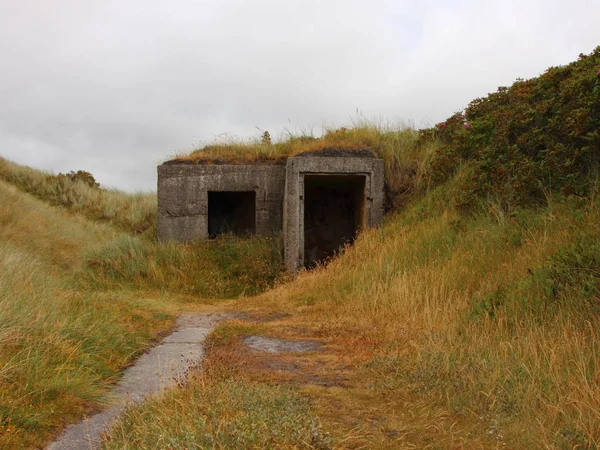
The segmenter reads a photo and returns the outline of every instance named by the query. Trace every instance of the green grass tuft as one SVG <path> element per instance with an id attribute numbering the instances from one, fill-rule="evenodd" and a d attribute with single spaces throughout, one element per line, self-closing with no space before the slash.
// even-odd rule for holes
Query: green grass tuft
<path id="1" fill-rule="evenodd" d="M 117 422 L 103 448 L 120 450 L 146 448 L 173 450 L 218 448 L 229 449 L 264 449 L 269 448 L 292 449 L 332 449 L 332 441 L 312 412 L 306 398 L 300 396 L 290 388 L 260 385 L 230 379 L 206 382 L 199 376 L 186 390 L 176 389 L 165 393 L 163 399 L 146 401 L 141 407 L 128 410 L 123 418 Z"/>

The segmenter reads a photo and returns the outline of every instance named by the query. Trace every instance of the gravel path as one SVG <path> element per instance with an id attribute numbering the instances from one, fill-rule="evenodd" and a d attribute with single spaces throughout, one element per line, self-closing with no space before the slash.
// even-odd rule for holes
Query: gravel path
<path id="1" fill-rule="evenodd" d="M 110 406 L 105 410 L 67 427 L 57 440 L 48 446 L 46 450 L 81 450 L 98 449 L 101 445 L 101 435 L 109 429 L 112 421 L 120 417 L 127 405 L 140 403 L 147 397 L 175 384 L 177 378 L 184 376 L 189 368 L 202 361 L 204 353 L 203 341 L 218 322 L 232 317 L 222 313 L 213 314 L 185 314 L 178 317 L 176 329 L 158 345 L 144 354 L 130 367 L 126 370 L 122 378 L 109 394 Z"/>

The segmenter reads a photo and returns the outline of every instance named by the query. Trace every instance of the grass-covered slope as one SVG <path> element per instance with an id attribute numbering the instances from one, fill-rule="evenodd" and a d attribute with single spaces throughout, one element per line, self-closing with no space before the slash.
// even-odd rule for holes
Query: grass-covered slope
<path id="1" fill-rule="evenodd" d="M 5 181 L 34 196 L 52 205 L 62 207 L 71 212 L 80 214 L 92 220 L 107 222 L 127 232 L 138 234 L 146 232 L 153 233 L 156 223 L 156 196 L 152 194 L 127 194 L 118 191 L 102 189 L 91 185 L 81 180 L 74 180 L 66 176 L 55 175 L 28 167 L 17 164 L 0 157 L 0 179 Z"/>
<path id="2" fill-rule="evenodd" d="M 92 223 L 57 210 L 0 181 L 0 320 L 0 448 L 31 448 L 40 446 L 55 432 L 54 428 L 74 420 L 99 399 L 108 381 L 115 379 L 120 368 L 131 360 L 157 332 L 169 326 L 166 306 L 157 301 L 141 298 L 125 291 L 116 294 L 76 288 L 72 273 L 81 270 L 81 260 L 84 249 L 114 238 L 117 232 L 105 225 Z"/>
<path id="3" fill-rule="evenodd" d="M 325 428 L 333 434 L 327 445 L 343 448 L 434 448 L 597 449 L 600 445 L 600 203 L 598 195 L 598 95 L 600 50 L 566 67 L 551 69 L 538 78 L 516 83 L 470 105 L 465 115 L 456 115 L 438 127 L 424 131 L 409 152 L 417 157 L 414 196 L 404 209 L 388 217 L 383 228 L 362 233 L 355 245 L 326 267 L 302 274 L 297 280 L 239 304 L 239 308 L 252 308 L 255 314 L 278 313 L 273 324 L 225 324 L 214 333 L 229 335 L 209 353 L 210 370 L 204 376 L 214 380 L 241 378 L 250 383 L 290 383 L 310 398 Z M 190 423 L 189 411 L 209 410 L 230 401 L 228 393 L 198 400 L 196 392 L 207 382 L 202 376 L 186 388 L 144 409 L 130 410 L 107 445 L 124 445 L 144 439 L 166 439 L 170 448 L 183 449 L 204 437 L 175 428 L 141 425 L 150 409 L 157 423 L 166 423 L 166 416 L 181 415 L 181 423 Z M 312 337 L 327 343 L 327 351 L 306 357 L 287 355 L 269 366 L 281 369 L 267 373 L 244 356 L 239 338 L 255 332 L 285 337 Z M 439 141 L 422 154 L 419 145 Z"/>
<path id="4" fill-rule="evenodd" d="M 295 281 L 253 299 L 245 299 L 237 307 L 289 315 L 272 328 L 267 322 L 258 332 L 285 337 L 299 333 L 299 338 L 316 338 L 327 344 L 327 351 L 308 358 L 286 359 L 265 373 L 252 374 L 252 366 L 239 356 L 243 345 L 209 359 L 222 369 L 219 376 L 205 375 L 215 383 L 238 378 L 253 382 L 289 383 L 290 371 L 308 370 L 308 375 L 298 375 L 300 394 L 312 396 L 313 414 L 318 414 L 325 430 L 332 433 L 331 446 L 345 448 L 497 448 L 598 448 L 600 433 L 600 256 L 600 204 L 595 199 L 577 205 L 561 199 L 544 208 L 524 209 L 508 217 L 493 203 L 488 212 L 465 218 L 448 206 L 448 198 L 440 187 L 389 220 L 382 229 L 363 233 L 354 246 L 327 267 L 303 274 Z M 187 425 L 197 419 L 200 402 L 213 402 L 204 412 L 230 401 L 228 392 L 211 399 L 197 397 L 207 382 L 198 378 L 188 387 L 150 406 L 130 411 L 107 448 L 165 437 L 169 448 L 182 449 L 188 444 L 203 442 L 204 435 L 165 425 L 170 421 Z M 239 337 L 258 331 L 242 326 L 237 328 Z M 143 425 L 150 410 L 153 416 L 152 424 Z"/>
<path id="5" fill-rule="evenodd" d="M 157 242 L 155 233 L 156 217 L 156 194 L 128 194 L 118 191 L 101 189 L 77 179 L 55 175 L 13 163 L 0 157 L 0 180 L 41 200 L 44 204 L 57 207 L 48 209 L 56 214 L 63 213 L 50 228 L 61 230 L 70 220 L 105 225 L 104 229 L 113 232 L 96 238 L 97 245 L 89 245 L 84 238 L 78 247 L 81 251 L 72 257 L 81 263 L 77 267 L 82 281 L 97 288 L 135 287 L 149 291 L 175 292 L 206 297 L 226 297 L 260 292 L 273 284 L 281 274 L 280 248 L 279 241 L 265 238 L 237 239 L 231 236 L 224 236 L 215 242 L 194 243 L 189 245 L 163 244 Z M 42 240 L 45 246 L 57 252 L 53 236 Z M 42 239 L 22 233 L 24 240 L 32 239 L 41 244 Z"/>
<path id="6" fill-rule="evenodd" d="M 278 243 L 266 239 L 240 240 L 229 237 L 213 244 L 189 245 L 159 244 L 150 232 L 139 233 L 155 209 L 154 196 L 139 196 L 98 189 L 76 180 L 54 176 L 0 159 L 0 362 L 0 448 L 12 449 L 41 447 L 68 422 L 80 419 L 84 412 L 98 406 L 108 384 L 116 380 L 120 370 L 148 345 L 150 340 L 170 326 L 170 318 L 175 311 L 204 301 L 196 297 L 177 297 L 168 294 L 191 294 L 201 297 L 224 297 L 259 292 L 270 286 L 282 272 Z"/>
<path id="7" fill-rule="evenodd" d="M 352 385 L 357 397 L 368 395 L 370 414 L 387 417 L 389 428 L 405 430 L 404 445 L 423 446 L 433 438 L 440 448 L 448 448 L 458 437 L 474 447 L 487 448 L 500 437 L 511 448 L 596 448 L 600 434 L 600 352 L 600 253 L 599 204 L 595 201 L 576 207 L 562 201 L 540 210 L 523 210 L 509 217 L 490 204 L 491 214 L 464 219 L 445 206 L 444 197 L 429 196 L 403 216 L 391 220 L 381 231 L 365 234 L 351 250 L 324 270 L 303 276 L 294 284 L 264 295 L 257 303 L 269 302 L 271 308 L 285 308 L 299 315 L 299 320 L 332 345 L 334 351 L 357 362 Z M 430 413 L 441 407 L 445 420 L 457 423 L 452 431 L 442 426 L 431 432 L 441 418 Z M 418 419 L 405 424 L 403 417 L 405 411 L 423 411 Z M 352 416 L 354 398 L 347 401 L 345 414 Z M 387 398 L 385 405 L 377 404 L 377 398 Z"/>

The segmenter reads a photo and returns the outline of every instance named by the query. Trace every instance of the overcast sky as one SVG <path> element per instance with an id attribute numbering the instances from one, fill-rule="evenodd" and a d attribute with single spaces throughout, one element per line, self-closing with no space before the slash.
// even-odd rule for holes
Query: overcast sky
<path id="1" fill-rule="evenodd" d="M 226 133 L 245 139 L 257 137 L 266 129 L 276 138 L 286 129 L 321 131 L 322 126 L 342 126 L 360 115 L 390 122 L 405 121 L 419 127 L 436 123 L 502 85 L 510 85 L 517 77 L 528 78 L 539 75 L 549 66 L 569 63 L 600 45 L 600 1 L 596 0 L 394 0 L 19 0 L 0 0 L 0 155 L 20 163 L 55 172 L 83 169 L 91 172 L 103 186 L 130 190 L 155 190 L 157 165 L 176 153 L 196 148 Z"/>

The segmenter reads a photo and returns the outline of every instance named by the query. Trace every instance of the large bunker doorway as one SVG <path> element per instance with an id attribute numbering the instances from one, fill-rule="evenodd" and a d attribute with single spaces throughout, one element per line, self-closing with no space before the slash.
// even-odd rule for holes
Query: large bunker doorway
<path id="1" fill-rule="evenodd" d="M 219 234 L 231 233 L 238 235 L 244 235 L 255 234 L 256 230 L 256 193 L 253 191 L 230 191 L 222 192 L 208 191 L 208 234 L 210 239 L 215 239 Z"/>
<path id="2" fill-rule="evenodd" d="M 354 241 L 358 233 L 366 224 L 365 204 L 366 200 L 365 190 L 366 176 L 362 175 L 315 174 L 304 176 L 304 213 L 303 217 L 304 243 L 304 267 L 312 267 L 332 256 L 343 246 Z"/>

